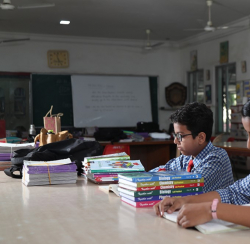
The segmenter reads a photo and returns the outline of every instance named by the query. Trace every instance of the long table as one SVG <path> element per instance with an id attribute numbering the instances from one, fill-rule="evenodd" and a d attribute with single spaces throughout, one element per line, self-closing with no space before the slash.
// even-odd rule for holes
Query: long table
<path id="1" fill-rule="evenodd" d="M 250 156 L 250 150 L 248 149 L 247 148 L 247 142 L 245 141 L 235 141 L 233 142 L 221 142 L 213 143 L 214 146 L 220 147 L 226 150 L 229 156 L 233 155 L 242 156 Z"/>
<path id="2" fill-rule="evenodd" d="M 147 171 L 156 167 L 162 165 L 166 164 L 169 160 L 175 157 L 176 153 L 176 145 L 175 145 L 173 140 L 155 140 L 149 139 L 142 142 L 131 142 L 123 143 L 117 142 L 112 144 L 115 145 L 129 145 L 130 147 L 131 159 L 133 160 L 137 160 L 137 159 L 141 160 L 141 161 L 144 166 L 146 171 Z M 111 144 L 109 143 L 101 143 L 101 145 L 105 146 Z"/>
<path id="3" fill-rule="evenodd" d="M 34 244 L 53 244 L 57 243 L 64 244 L 75 243 L 104 244 L 119 243 L 123 244 L 134 243 L 149 244 L 156 243 L 160 244 L 173 243 L 183 244 L 242 243 L 240 244 L 249 243 L 250 230 L 227 233 L 205 235 L 194 229 L 183 229 L 176 224 L 162 218 L 157 217 L 152 208 L 137 209 L 121 201 L 119 197 L 112 193 L 108 194 L 100 190 L 96 184 L 89 182 L 83 177 L 78 178 L 77 184 L 53 185 L 27 187 L 21 183 L 21 179 L 15 179 L 8 177 L 2 172 L 0 172 L 0 188 L 1 204 L 0 211 L 1 215 L 0 222 L 0 242 L 7 244 L 17 243 Z"/>
<path id="4" fill-rule="evenodd" d="M 250 151 L 247 147 L 247 142 L 245 141 L 236 141 L 232 142 L 221 142 L 213 143 L 215 146 L 220 147 L 226 150 L 230 158 L 233 170 L 234 175 L 236 179 L 240 179 L 246 177 L 250 172 L 249 163 L 247 163 L 248 161 L 246 157 L 250 157 Z"/>

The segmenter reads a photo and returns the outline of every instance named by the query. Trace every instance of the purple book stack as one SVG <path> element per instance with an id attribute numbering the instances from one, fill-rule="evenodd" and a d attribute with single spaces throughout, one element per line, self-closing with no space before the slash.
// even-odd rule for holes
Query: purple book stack
<path id="1" fill-rule="evenodd" d="M 45 165 L 34 166 L 28 165 L 24 163 L 23 170 L 23 176 L 22 181 L 26 186 L 43 185 L 65 184 L 72 183 L 76 183 L 77 177 L 76 164 L 73 162 L 68 164 L 58 165 L 53 165 L 53 161 L 49 161 L 45 163 L 43 164 Z"/>
<path id="2" fill-rule="evenodd" d="M 0 153 L 0 161 L 11 161 L 11 153 Z"/>

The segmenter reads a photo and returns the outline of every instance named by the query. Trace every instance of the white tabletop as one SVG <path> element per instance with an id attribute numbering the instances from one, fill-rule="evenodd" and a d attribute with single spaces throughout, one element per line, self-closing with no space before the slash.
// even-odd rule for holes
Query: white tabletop
<path id="1" fill-rule="evenodd" d="M 142 209 L 137 209 L 120 201 L 119 197 L 112 193 L 108 194 L 98 189 L 98 186 L 80 177 L 76 184 L 44 186 L 27 187 L 22 184 L 20 179 L 13 179 L 0 172 L 0 194 L 1 198 L 0 205 L 0 243 L 25 243 L 40 244 L 99 243 L 105 244 L 118 243 L 128 244 L 133 243 L 153 244 L 151 243 L 192 244 L 238 243 L 242 244 L 250 242 L 250 230 L 219 234 L 205 235 L 193 229 L 183 229 L 170 221 L 157 217 L 152 208 Z"/>

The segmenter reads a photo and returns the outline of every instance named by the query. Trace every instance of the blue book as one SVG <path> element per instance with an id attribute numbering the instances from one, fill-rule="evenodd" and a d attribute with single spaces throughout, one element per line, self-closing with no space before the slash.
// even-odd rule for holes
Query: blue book
<path id="1" fill-rule="evenodd" d="M 202 178 L 202 175 L 200 174 L 183 171 L 161 171 L 159 172 L 140 172 L 122 174 L 118 174 L 118 178 L 133 182 L 143 182 L 156 181 L 160 181 L 177 180 L 198 179 Z"/>
<path id="2" fill-rule="evenodd" d="M 196 195 L 202 194 L 202 192 L 198 192 L 182 193 L 177 194 L 161 195 L 148 196 L 142 197 L 134 197 L 121 192 L 119 192 L 120 196 L 126 198 L 135 202 L 151 201 L 162 200 L 166 197 L 182 197 Z"/>

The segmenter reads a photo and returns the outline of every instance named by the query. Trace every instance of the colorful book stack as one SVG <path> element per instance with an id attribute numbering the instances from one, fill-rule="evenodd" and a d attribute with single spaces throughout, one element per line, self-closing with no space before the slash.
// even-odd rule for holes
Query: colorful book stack
<path id="1" fill-rule="evenodd" d="M 129 156 L 125 153 L 119 153 L 115 154 L 112 154 L 100 156 L 93 158 L 94 157 L 85 158 L 85 161 L 83 163 L 84 169 L 84 174 L 87 178 L 95 183 L 101 184 L 103 183 L 107 184 L 108 183 L 118 183 L 118 173 L 144 172 L 145 170 L 143 166 L 140 161 L 141 160 L 129 160 Z"/>
<path id="2" fill-rule="evenodd" d="M 29 186 L 39 185 L 58 184 L 63 184 L 76 183 L 77 177 L 76 164 L 73 162 L 68 158 L 68 159 L 57 160 L 44 162 L 40 161 L 24 161 L 22 181 L 24 185 Z"/>
<path id="3" fill-rule="evenodd" d="M 120 194 L 122 201 L 127 203 L 135 207 L 140 208 L 147 207 L 151 207 L 161 200 L 165 197 L 180 197 L 192 195 L 197 195 L 203 193 L 204 180 L 200 174 L 191 173 L 183 171 L 170 171 L 164 172 L 146 172 L 138 173 L 122 174 L 118 174 L 119 181 L 119 185 L 118 190 Z"/>
<path id="4" fill-rule="evenodd" d="M 97 156 L 85 157 L 83 163 L 82 161 L 83 167 L 84 172 L 85 172 L 89 171 L 90 167 L 90 162 L 93 161 L 99 160 L 108 161 L 119 160 L 117 161 L 129 160 L 130 158 L 131 157 L 124 152 L 120 153 L 116 153 L 112 154 L 104 155 Z"/>

